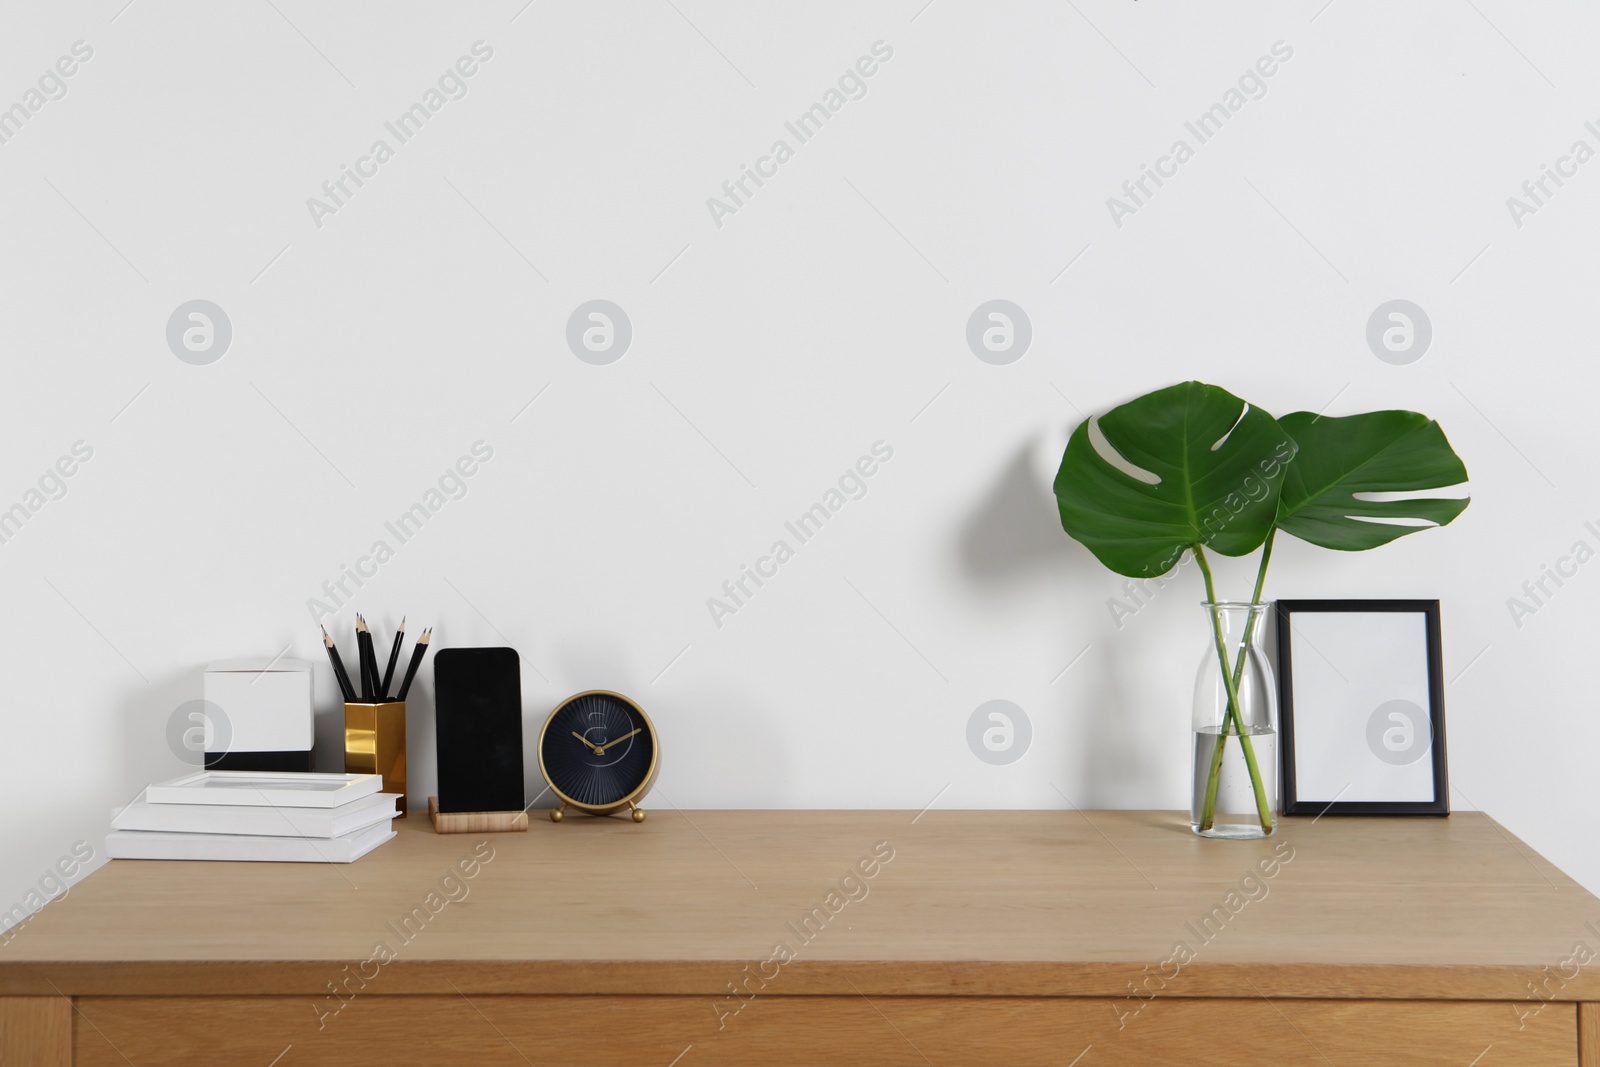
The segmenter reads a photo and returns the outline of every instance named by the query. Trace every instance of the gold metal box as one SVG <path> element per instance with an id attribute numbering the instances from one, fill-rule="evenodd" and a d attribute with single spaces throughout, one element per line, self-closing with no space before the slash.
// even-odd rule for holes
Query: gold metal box
<path id="1" fill-rule="evenodd" d="M 406 815 L 406 704 L 400 701 L 377 703 L 346 702 L 344 740 L 346 773 L 376 773 L 382 775 L 384 792 L 400 794 L 397 803 L 399 817 Z"/>

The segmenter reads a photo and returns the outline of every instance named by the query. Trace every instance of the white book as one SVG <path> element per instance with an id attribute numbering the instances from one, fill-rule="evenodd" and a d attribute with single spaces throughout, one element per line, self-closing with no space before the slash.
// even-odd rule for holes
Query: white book
<path id="1" fill-rule="evenodd" d="M 152 803 L 333 808 L 382 790 L 382 778 L 379 774 L 228 771 L 211 770 L 193 773 L 167 782 L 149 785 L 144 798 Z"/>
<path id="2" fill-rule="evenodd" d="M 143 795 L 112 815 L 112 829 L 182 833 L 232 834 L 283 837 L 334 838 L 395 818 L 397 814 L 397 794 L 377 793 L 335 808 L 269 807 L 241 805 L 201 805 L 152 803 Z"/>
<path id="3" fill-rule="evenodd" d="M 268 862 L 350 863 L 397 836 L 386 822 L 331 839 L 295 838 L 224 834 L 174 833 L 132 830 L 114 830 L 106 836 L 107 855 L 113 859 L 252 861 Z"/>

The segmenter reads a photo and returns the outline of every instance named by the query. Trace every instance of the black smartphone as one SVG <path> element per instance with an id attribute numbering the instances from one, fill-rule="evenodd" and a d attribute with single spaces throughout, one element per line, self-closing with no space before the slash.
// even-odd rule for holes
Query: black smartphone
<path id="1" fill-rule="evenodd" d="M 517 811 L 524 810 L 522 706 L 520 688 L 520 660 L 516 650 L 506 647 L 440 649 L 434 657 L 439 810 L 443 812 Z"/>

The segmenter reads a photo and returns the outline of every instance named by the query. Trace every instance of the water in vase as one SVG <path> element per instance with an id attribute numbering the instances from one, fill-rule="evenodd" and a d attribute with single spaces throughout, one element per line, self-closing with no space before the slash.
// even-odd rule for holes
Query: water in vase
<path id="1" fill-rule="evenodd" d="M 1269 829 L 1264 830 L 1243 748 L 1237 735 L 1223 736 L 1216 727 L 1194 731 L 1194 790 L 1191 802 L 1191 828 L 1202 836 L 1228 838 L 1259 838 L 1269 835 L 1276 819 L 1275 805 L 1278 762 L 1275 731 L 1271 727 L 1261 726 L 1250 730 L 1248 735 L 1268 800 Z M 1207 787 L 1218 743 L 1225 739 L 1212 826 L 1202 830 Z"/>

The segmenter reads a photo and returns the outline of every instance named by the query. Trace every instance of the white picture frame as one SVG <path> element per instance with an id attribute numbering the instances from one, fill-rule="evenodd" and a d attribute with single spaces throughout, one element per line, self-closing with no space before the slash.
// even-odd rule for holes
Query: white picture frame
<path id="1" fill-rule="evenodd" d="M 382 789 L 382 776 L 377 774 L 228 771 L 205 770 L 147 787 L 145 798 L 151 803 L 284 807 L 333 808 L 378 792 Z"/>

